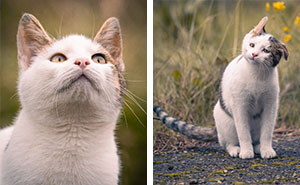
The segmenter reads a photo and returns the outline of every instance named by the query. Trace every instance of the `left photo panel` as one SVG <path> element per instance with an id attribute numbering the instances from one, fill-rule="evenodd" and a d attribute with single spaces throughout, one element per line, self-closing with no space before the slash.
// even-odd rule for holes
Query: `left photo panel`
<path id="1" fill-rule="evenodd" d="M 0 42 L 0 185 L 87 185 L 146 184 L 147 180 L 147 71 L 147 1 L 129 0 L 120 1 L 114 0 L 48 0 L 44 1 L 22 0 L 2 0 L 0 8 L 1 37 Z"/>

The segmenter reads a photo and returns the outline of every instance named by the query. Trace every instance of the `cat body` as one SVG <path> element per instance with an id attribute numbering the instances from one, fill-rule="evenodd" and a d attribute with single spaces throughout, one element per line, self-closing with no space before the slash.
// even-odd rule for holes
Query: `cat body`
<path id="1" fill-rule="evenodd" d="M 276 156 L 276 152 L 272 149 L 272 136 L 276 121 L 278 108 L 279 94 L 279 89 L 277 65 L 283 55 L 287 60 L 288 54 L 286 47 L 281 43 L 275 39 L 272 35 L 265 32 L 264 27 L 267 21 L 267 17 L 264 17 L 259 24 L 244 37 L 242 47 L 242 54 L 234 59 L 226 68 L 223 74 L 220 86 L 219 100 L 216 105 L 214 111 L 214 116 L 220 145 L 225 147 L 229 154 L 234 157 L 238 156 L 244 159 L 254 157 L 254 153 L 260 153 L 262 158 L 271 158 Z"/>
<path id="2" fill-rule="evenodd" d="M 231 157 L 239 157 L 245 159 L 254 157 L 254 151 L 260 154 L 262 158 L 271 158 L 276 156 L 276 152 L 272 149 L 272 134 L 275 126 L 278 108 L 279 96 L 279 88 L 277 66 L 282 56 L 287 60 L 288 54 L 287 48 L 270 34 L 266 33 L 264 27 L 268 19 L 266 17 L 261 20 L 259 24 L 244 37 L 242 47 L 242 54 L 229 63 L 224 72 L 220 83 L 219 100 L 215 106 L 213 114 L 215 119 L 216 129 L 198 126 L 181 121 L 171 117 L 158 106 L 154 106 L 154 111 L 166 126 L 191 138 L 203 140 L 214 140 L 217 136 L 221 146 L 225 147 Z"/>
<path id="3" fill-rule="evenodd" d="M 56 41 L 49 37 L 35 17 L 29 14 L 24 14 L 20 21 L 17 38 L 18 42 L 18 51 L 20 71 L 18 86 L 18 90 L 22 107 L 15 121 L 14 126 L 0 131 L 0 137 L 4 137 L 0 144 L 0 173 L 0 185 L 67 185 L 71 184 L 78 185 L 95 185 L 118 184 L 120 164 L 115 139 L 114 132 L 121 108 L 123 87 L 125 89 L 125 80 L 123 75 L 124 67 L 122 59 L 122 43 L 119 23 L 116 18 L 111 18 L 106 21 L 93 41 L 81 35 L 71 35 Z"/>
<path id="4" fill-rule="evenodd" d="M 239 155 L 242 158 L 254 158 L 253 145 L 255 148 L 257 153 L 260 153 L 260 146 L 267 147 L 261 150 L 261 156 L 264 158 L 276 157 L 276 153 L 272 148 L 272 135 L 276 120 L 278 106 L 279 92 L 278 76 L 276 68 L 270 70 L 270 74 L 266 75 L 264 71 L 258 69 L 259 67 L 250 63 L 241 55 L 233 60 L 227 67 L 224 72 L 221 85 L 223 102 L 229 114 L 221 107 L 220 98 L 214 109 L 214 116 L 220 145 L 225 147 L 231 156 L 236 157 Z"/>

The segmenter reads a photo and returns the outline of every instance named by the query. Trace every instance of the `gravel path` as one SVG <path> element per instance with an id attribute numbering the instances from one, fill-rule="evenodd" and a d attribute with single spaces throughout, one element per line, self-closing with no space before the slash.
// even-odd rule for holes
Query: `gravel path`
<path id="1" fill-rule="evenodd" d="M 216 142 L 208 146 L 199 147 L 185 150 L 186 151 L 169 152 L 154 154 L 154 184 L 226 184 L 300 184 L 300 137 L 295 137 L 293 138 L 286 138 L 283 140 L 274 140 L 273 143 L 274 148 L 277 153 L 277 157 L 273 159 L 261 159 L 259 155 L 256 155 L 254 159 L 245 160 L 238 158 L 231 158 Z"/>

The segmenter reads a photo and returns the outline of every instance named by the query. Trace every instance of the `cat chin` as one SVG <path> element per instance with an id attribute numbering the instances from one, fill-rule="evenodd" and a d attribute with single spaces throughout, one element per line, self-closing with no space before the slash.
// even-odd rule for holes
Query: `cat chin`
<path id="1" fill-rule="evenodd" d="M 259 60 L 255 59 L 257 60 L 253 59 L 253 57 L 243 57 L 251 64 L 258 65 L 264 62 Z"/>
<path id="2" fill-rule="evenodd" d="M 255 60 L 251 57 L 243 57 L 251 64 L 259 64 L 260 62 L 256 60 Z"/>
<path id="3" fill-rule="evenodd" d="M 79 75 L 81 76 L 76 77 L 72 80 L 67 83 L 60 88 L 59 87 L 58 93 L 72 93 L 72 91 L 76 91 L 76 93 L 78 93 L 82 92 L 83 94 L 88 91 L 95 91 L 96 93 L 100 93 L 100 92 L 99 88 L 95 85 L 93 81 L 88 78 L 88 77 L 84 75 Z"/>

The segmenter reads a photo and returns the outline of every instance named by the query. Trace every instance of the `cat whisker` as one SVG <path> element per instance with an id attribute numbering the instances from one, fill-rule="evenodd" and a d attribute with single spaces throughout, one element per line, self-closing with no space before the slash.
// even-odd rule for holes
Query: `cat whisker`
<path id="1" fill-rule="evenodd" d="M 143 108 L 137 101 L 136 99 L 129 94 L 126 94 L 128 98 L 134 102 L 145 114 L 147 114 L 145 110 Z"/>
<path id="2" fill-rule="evenodd" d="M 139 118 L 134 111 L 129 105 L 129 103 L 128 105 L 125 99 L 124 103 L 127 107 L 133 114 L 141 125 L 144 127 L 145 127 L 145 126 Z"/>
<path id="3" fill-rule="evenodd" d="M 146 104 L 147 101 L 140 97 L 131 92 L 129 89 L 125 88 L 124 90 L 131 94 L 133 96 L 141 101 L 145 102 Z"/>
<path id="4" fill-rule="evenodd" d="M 128 124 L 126 114 L 123 108 L 122 110 L 121 108 L 122 114 L 124 117 L 125 123 L 127 128 L 128 128 Z"/>
<path id="5" fill-rule="evenodd" d="M 135 98 L 135 97 L 140 100 L 144 102 L 146 102 L 145 100 L 139 97 L 126 88 L 122 89 L 116 87 L 117 89 L 124 93 L 125 97 L 126 96 L 132 101 L 146 114 L 147 114 L 145 110 L 143 108 L 138 102 Z"/>
<path id="6" fill-rule="evenodd" d="M 126 93 L 128 93 L 139 100 L 146 103 L 147 101 L 144 99 L 136 95 L 127 88 L 124 88 L 122 89 L 118 87 L 114 87 L 116 88 L 126 95 L 129 95 Z M 111 82 L 113 82 L 113 79 L 107 79 Z"/>
<path id="7" fill-rule="evenodd" d="M 59 26 L 58 37 L 59 38 L 61 38 L 62 34 L 62 29 L 63 19 L 63 15 L 62 15 Z"/>
<path id="8" fill-rule="evenodd" d="M 144 83 L 147 81 L 143 80 L 132 80 L 124 79 L 120 79 L 118 80 L 127 82 L 138 83 Z"/>
<path id="9" fill-rule="evenodd" d="M 123 81 L 125 81 L 135 83 L 145 83 L 147 81 L 143 80 L 124 80 L 120 79 Z"/>
<path id="10" fill-rule="evenodd" d="M 17 92 L 13 94 L 10 98 L 11 99 L 15 98 L 18 94 Z"/>
<path id="11" fill-rule="evenodd" d="M 118 86 L 116 86 L 115 81 L 113 76 L 108 76 L 107 81 L 111 84 L 111 88 L 119 90 L 119 91 L 125 95 L 125 98 L 127 97 L 128 99 L 124 99 L 124 105 L 128 107 L 128 108 L 136 118 L 140 124 L 144 127 L 145 127 L 141 120 L 140 119 L 130 105 L 129 106 L 130 101 L 137 106 L 138 106 L 139 109 L 146 114 L 146 112 L 144 108 L 143 108 L 135 98 L 135 97 L 140 100 L 144 102 L 146 102 L 145 100 L 139 97 L 126 88 L 122 88 Z M 123 111 L 124 115 L 126 114 L 125 111 Z M 123 80 L 122 78 L 121 80 Z M 124 81 L 126 81 L 125 79 Z"/>

